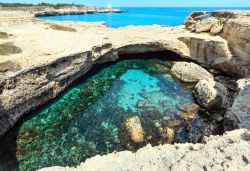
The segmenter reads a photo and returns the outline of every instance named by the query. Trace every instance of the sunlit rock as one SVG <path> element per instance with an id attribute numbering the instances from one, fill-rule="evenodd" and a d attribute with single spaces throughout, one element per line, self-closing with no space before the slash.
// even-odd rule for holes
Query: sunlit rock
<path id="1" fill-rule="evenodd" d="M 171 69 L 171 73 L 176 77 L 182 81 L 187 82 L 197 82 L 202 79 L 207 78 L 213 78 L 213 77 L 210 73 L 200 66 L 194 63 L 190 62 L 176 62 Z"/>
<path id="2" fill-rule="evenodd" d="M 130 137 L 135 143 L 139 143 L 144 141 L 144 134 L 145 134 L 141 124 L 141 122 L 138 116 L 136 116 L 131 118 L 130 118 L 125 121 L 125 125 L 126 129 L 127 130 L 129 135 L 130 135 Z"/>

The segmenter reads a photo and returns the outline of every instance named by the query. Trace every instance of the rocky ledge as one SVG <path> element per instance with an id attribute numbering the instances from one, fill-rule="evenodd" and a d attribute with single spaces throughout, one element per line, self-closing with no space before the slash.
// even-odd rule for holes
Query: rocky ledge
<path id="1" fill-rule="evenodd" d="M 121 170 L 143 170 L 172 171 L 198 171 L 205 170 L 209 171 L 222 170 L 246 171 L 250 169 L 250 149 L 250 136 L 249 131 L 241 129 L 226 133 L 222 136 L 211 136 L 204 139 L 204 144 L 179 144 L 171 145 L 167 144 L 154 147 L 150 145 L 140 149 L 135 153 L 128 151 L 114 153 L 103 156 L 96 156 L 86 160 L 86 161 L 75 168 L 63 167 L 55 167 L 40 169 L 40 171 L 61 171 L 104 170 L 114 171 Z"/>
<path id="2" fill-rule="evenodd" d="M 52 99 L 69 86 L 73 81 L 82 76 L 97 64 L 103 63 L 134 54 L 151 52 L 160 53 L 165 57 L 176 57 L 187 62 L 176 62 L 170 72 L 182 81 L 195 83 L 194 95 L 201 106 L 214 113 L 223 116 L 224 130 L 231 130 L 241 128 L 249 129 L 250 107 L 249 101 L 250 97 L 250 56 L 249 45 L 250 39 L 249 35 L 250 29 L 250 12 L 244 11 L 221 11 L 217 12 L 195 12 L 185 22 L 186 26 L 172 27 L 159 26 L 127 27 L 115 29 L 107 27 L 101 23 L 61 23 L 31 20 L 21 20 L 17 22 L 12 20 L 19 12 L 11 13 L 10 22 L 2 22 L 0 28 L 0 136 L 9 129 L 23 116 L 32 110 Z M 205 141 L 207 145 L 201 144 L 196 145 L 204 148 L 185 160 L 185 156 L 180 155 L 173 161 L 177 166 L 171 165 L 170 161 L 163 159 L 180 152 L 178 148 L 184 148 L 185 155 L 192 153 L 192 147 L 196 148 L 195 145 L 188 144 L 178 145 L 166 145 L 158 147 L 148 147 L 140 150 L 134 154 L 130 152 L 123 152 L 106 156 L 123 155 L 126 162 L 131 160 L 145 150 L 142 154 L 148 158 L 161 156 L 160 160 L 150 163 L 158 167 L 160 171 L 163 166 L 171 169 L 182 167 L 191 168 L 190 163 L 201 163 L 198 168 L 205 170 L 221 170 L 227 167 L 235 169 L 243 169 L 249 167 L 249 139 L 242 139 L 244 133 L 248 138 L 249 130 L 238 130 L 219 137 L 213 137 L 211 141 Z M 209 160 L 218 160 L 209 156 L 213 153 L 222 158 L 219 165 L 203 165 L 202 160 L 193 160 L 195 155 L 203 157 L 204 161 Z M 134 127 L 128 125 L 138 122 L 135 117 L 126 124 L 133 138 L 138 142 L 143 134 L 137 126 L 138 134 L 131 131 Z M 106 159 L 102 162 L 107 162 L 105 167 L 120 167 Z M 137 163 L 142 163 L 145 170 L 149 161 L 144 163 L 142 156 Z M 202 153 L 206 149 L 215 148 L 212 153 Z M 218 32 L 211 34 L 212 27 L 216 27 Z M 231 147 L 228 152 L 224 152 L 227 145 Z M 169 154 L 165 151 L 177 148 Z M 214 146 L 209 146 L 208 143 L 214 143 Z M 172 131 L 168 131 L 170 137 Z M 219 26 L 223 28 L 218 30 Z"/>

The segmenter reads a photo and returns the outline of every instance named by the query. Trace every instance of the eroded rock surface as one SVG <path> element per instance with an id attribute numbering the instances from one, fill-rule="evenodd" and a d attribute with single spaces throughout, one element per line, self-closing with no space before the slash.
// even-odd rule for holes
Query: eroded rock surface
<path id="1" fill-rule="evenodd" d="M 208 110 L 213 111 L 220 111 L 224 109 L 225 110 L 230 105 L 229 98 L 229 93 L 226 87 L 222 84 L 213 80 L 214 79 L 205 79 L 201 80 L 196 84 L 194 92 L 194 95 L 199 103 L 201 105 L 207 108 Z"/>
<path id="2" fill-rule="evenodd" d="M 238 85 L 239 92 L 236 96 L 232 105 L 227 112 L 225 116 L 224 126 L 226 130 L 230 130 L 238 128 L 245 128 L 250 130 L 250 78 L 245 78 L 237 81 Z"/>
<path id="3" fill-rule="evenodd" d="M 73 171 L 105 170 L 113 171 L 130 170 L 144 170 L 170 171 L 190 170 L 194 171 L 207 170 L 215 171 L 226 170 L 240 170 L 245 171 L 250 169 L 250 132 L 242 129 L 241 130 L 237 130 L 226 133 L 222 136 L 211 136 L 205 139 L 205 144 L 178 144 L 172 145 L 166 144 L 155 147 L 147 146 L 139 150 L 135 153 L 129 151 L 117 152 L 102 156 L 96 156 L 86 160 L 85 162 L 75 168 L 54 167 L 41 169 L 40 171 Z"/>
<path id="4" fill-rule="evenodd" d="M 202 79 L 209 78 L 213 78 L 213 77 L 210 73 L 200 66 L 194 63 L 190 62 L 176 62 L 171 69 L 171 73 L 176 77 L 181 80 L 185 82 L 197 82 Z"/>

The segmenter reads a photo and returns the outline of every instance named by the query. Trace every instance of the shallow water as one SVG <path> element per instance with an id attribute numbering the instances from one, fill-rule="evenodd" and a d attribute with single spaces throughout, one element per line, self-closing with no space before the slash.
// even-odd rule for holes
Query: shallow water
<path id="1" fill-rule="evenodd" d="M 198 142 L 203 135 L 202 128 L 207 121 L 201 118 L 199 109 L 192 111 L 195 115 L 188 119 L 184 119 L 180 115 L 181 106 L 189 105 L 193 105 L 195 102 L 190 89 L 192 86 L 184 84 L 175 79 L 168 73 L 171 66 L 170 62 L 157 59 L 131 59 L 129 60 L 122 60 L 97 71 L 85 80 L 83 80 L 72 86 L 60 96 L 40 109 L 33 112 L 20 123 L 8 132 L 0 141 L 0 170 L 14 170 L 18 169 L 25 171 L 56 165 L 65 166 L 74 166 L 88 158 L 98 154 L 102 155 L 115 151 L 119 151 L 128 149 L 135 150 L 147 143 L 155 145 L 166 143 L 165 139 L 158 132 L 159 128 L 170 127 L 175 130 L 175 137 L 173 142 Z M 127 137 L 123 137 L 122 130 L 123 122 L 128 118 L 134 116 L 139 116 L 146 133 L 146 142 L 141 144 L 128 144 Z M 187 132 L 187 126 L 192 127 L 192 131 Z M 190 132 L 194 134 L 194 140 Z"/>
<path id="2" fill-rule="evenodd" d="M 234 9 L 239 10 L 250 10 L 250 7 L 177 7 L 179 8 L 173 7 L 143 7 L 139 8 L 133 7 L 128 8 L 120 8 L 124 10 L 129 10 L 129 12 L 121 13 L 115 13 L 97 14 L 75 15 L 58 16 L 38 17 L 38 19 L 57 21 L 73 21 L 96 22 L 105 22 L 109 26 L 114 28 L 132 25 L 148 25 L 157 24 L 162 25 L 175 26 L 182 25 L 186 17 L 191 13 L 195 11 L 203 11 L 226 10 Z"/>

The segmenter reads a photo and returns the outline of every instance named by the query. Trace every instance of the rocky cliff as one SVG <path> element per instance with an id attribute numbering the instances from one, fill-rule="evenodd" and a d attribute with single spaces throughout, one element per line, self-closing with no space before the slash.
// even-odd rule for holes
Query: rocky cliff
<path id="1" fill-rule="evenodd" d="M 207 80 L 207 78 L 197 78 L 194 71 L 187 74 L 179 74 L 181 78 L 188 75 L 188 79 L 194 75 L 197 85 L 195 91 L 203 106 L 209 107 L 224 98 L 218 109 L 225 114 L 224 126 L 226 130 L 238 128 L 249 128 L 249 93 L 249 74 L 250 68 L 249 45 L 250 13 L 238 11 L 221 11 L 219 12 L 201 12 L 193 13 L 185 22 L 186 26 L 172 27 L 159 26 L 127 27 L 115 29 L 109 28 L 100 23 L 59 23 L 40 21 L 21 20 L 21 22 L 5 22 L 0 27 L 0 111 L 0 135 L 7 131 L 24 115 L 55 97 L 77 79 L 82 76 L 96 64 L 115 60 L 120 57 L 124 57 L 132 53 L 163 52 L 164 56 L 174 56 L 182 60 L 192 61 L 206 68 L 213 76 L 206 74 L 212 81 Z M 213 146 L 213 153 L 218 152 L 223 159 L 222 163 L 213 167 L 201 164 L 199 168 L 217 170 L 227 167 L 225 163 L 229 162 L 225 157 L 238 151 L 242 151 L 241 159 L 234 163 L 232 159 L 228 167 L 238 169 L 248 167 L 249 161 L 249 147 L 249 140 L 240 140 L 243 134 L 248 136 L 248 131 L 238 131 L 228 134 L 230 138 L 214 138 L 211 142 L 220 144 L 225 141 L 229 145 L 232 140 L 232 149 L 223 154 L 223 149 Z M 156 162 L 155 167 L 161 169 L 163 165 L 167 168 L 178 168 L 184 165 L 180 161 L 183 156 L 176 157 L 176 166 L 160 164 L 162 162 L 167 163 L 171 162 L 164 159 Z M 169 145 L 161 147 L 149 148 L 158 151 L 162 148 L 165 150 L 177 147 Z M 179 150 L 169 153 L 159 154 L 164 158 L 169 158 Z M 139 155 L 140 151 L 135 155 L 129 152 L 128 156 L 132 158 Z M 192 146 L 184 148 L 185 153 L 190 152 Z M 186 161 L 193 162 L 193 160 L 183 160 L 186 167 L 190 167 Z M 211 97 L 205 104 L 202 97 Z M 204 86 L 211 92 L 208 96 L 204 90 Z M 152 157 L 152 153 L 143 152 L 143 154 L 149 154 L 149 158 Z M 176 74 L 184 72 L 181 70 L 175 70 Z M 11 13 L 12 18 L 19 13 Z M 123 152 L 118 154 L 124 156 L 127 152 Z M 246 147 L 237 146 L 237 142 Z M 110 163 L 110 167 L 119 167 Z M 183 68 L 189 71 L 197 70 Z M 144 160 L 140 157 L 139 163 Z M 196 65 L 184 65 L 191 67 Z M 203 157 L 211 153 L 207 152 Z M 213 160 L 213 156 L 207 160 Z M 108 162 L 104 158 L 103 162 Z"/>

